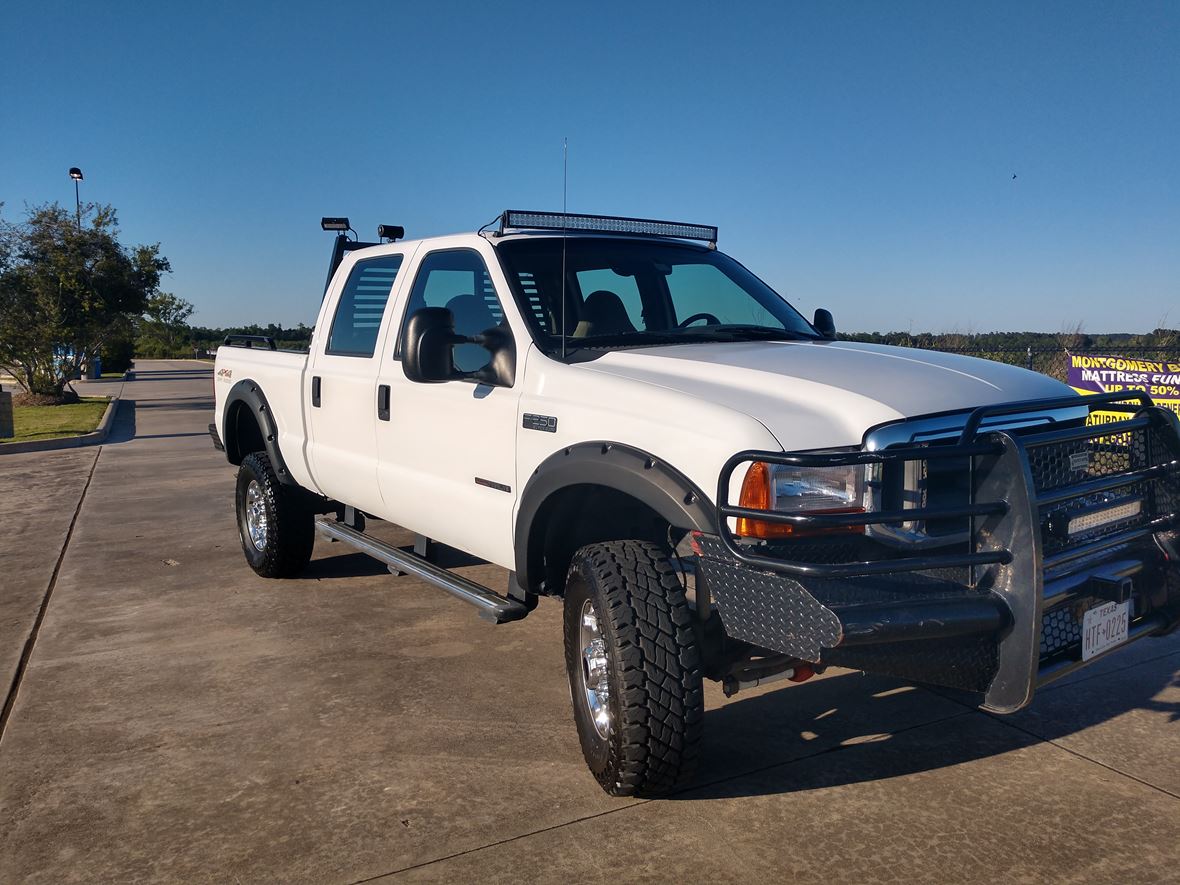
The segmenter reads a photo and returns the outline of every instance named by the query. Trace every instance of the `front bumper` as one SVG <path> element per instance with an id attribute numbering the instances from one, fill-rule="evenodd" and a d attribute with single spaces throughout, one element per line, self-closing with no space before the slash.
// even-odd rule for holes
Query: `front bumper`
<path id="1" fill-rule="evenodd" d="M 980 432 L 983 417 L 1039 411 L 1079 403 L 1076 399 L 988 407 L 972 413 L 956 443 L 832 454 L 745 452 L 732 458 L 722 473 L 718 495 L 719 535 L 696 535 L 701 576 L 714 600 L 727 634 L 761 648 L 815 662 L 856 668 L 977 693 L 984 708 L 1009 713 L 1029 704 L 1037 688 L 1136 640 L 1175 629 L 1180 619 L 1180 424 L 1173 413 L 1152 406 L 1145 396 L 1107 395 L 1080 401 L 1118 418 L 1107 424 Z M 728 504 L 730 480 L 737 466 L 751 460 L 807 466 L 927 461 L 939 458 L 959 458 L 970 472 L 969 499 L 949 506 L 932 505 L 892 512 L 801 516 L 741 508 Z M 970 525 L 967 542 L 914 555 L 863 538 L 829 544 L 801 540 L 751 543 L 732 534 L 732 520 L 741 516 L 814 528 L 956 518 Z M 1130 603 L 1127 641 L 1083 661 L 1081 632 L 1086 610 L 1110 601 Z M 1138 502 L 1132 517 L 1072 534 L 1061 530 L 1086 514 L 1126 501 Z"/>

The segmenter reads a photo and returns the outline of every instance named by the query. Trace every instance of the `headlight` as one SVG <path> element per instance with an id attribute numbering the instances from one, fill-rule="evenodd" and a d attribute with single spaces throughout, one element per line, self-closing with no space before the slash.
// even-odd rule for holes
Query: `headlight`
<path id="1" fill-rule="evenodd" d="M 865 467 L 861 466 L 815 467 L 799 467 L 753 462 L 744 478 L 739 504 L 746 508 L 803 514 L 863 512 Z M 758 538 L 796 537 L 824 533 L 863 533 L 864 526 L 852 526 L 827 529 L 807 529 L 788 524 L 745 518 L 737 518 L 736 535 Z"/>

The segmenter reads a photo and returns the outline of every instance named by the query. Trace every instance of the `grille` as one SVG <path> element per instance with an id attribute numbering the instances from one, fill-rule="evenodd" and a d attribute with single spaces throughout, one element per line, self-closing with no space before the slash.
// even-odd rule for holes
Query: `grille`
<path id="1" fill-rule="evenodd" d="M 967 504 L 970 497 L 969 459 L 963 457 L 886 463 L 870 480 L 870 490 L 880 509 L 893 510 L 926 507 L 953 507 Z M 870 532 L 877 537 L 892 536 L 909 541 L 933 538 L 951 541 L 958 537 L 965 540 L 969 527 L 968 519 L 963 517 L 916 521 L 898 526 L 875 525 Z M 918 443 L 917 447 L 952 445 L 953 439 L 934 443 Z"/>
<path id="2" fill-rule="evenodd" d="M 1087 483 L 1180 460 L 1180 448 L 1166 427 L 1154 421 L 1144 426 L 1103 435 L 1101 425 L 1092 427 L 1094 437 L 1037 444 L 1037 433 L 1046 431 L 1043 426 L 1015 435 L 1027 437 L 1026 452 L 1036 497 L 1066 492 L 1077 486 L 1078 494 L 1055 504 L 1047 504 L 1040 512 L 1043 554 L 1048 557 L 1145 525 L 1157 518 L 1180 511 L 1180 477 L 1176 472 L 1098 492 L 1085 490 Z M 1040 647 L 1041 659 L 1080 654 L 1083 612 L 1103 601 L 1082 591 L 1043 614 Z M 970 500 L 967 459 L 945 459 L 922 462 L 917 474 L 920 506 L 952 507 Z M 1070 523 L 1079 516 L 1138 501 L 1139 511 L 1086 530 L 1069 533 Z M 931 538 L 968 532 L 968 520 L 930 520 L 921 529 Z M 1080 559 L 1059 559 L 1054 576 L 1084 567 L 1112 553 L 1112 549 Z M 898 464 L 892 477 L 893 502 L 900 507 L 903 487 Z"/>
<path id="3" fill-rule="evenodd" d="M 1033 438 L 1026 453 L 1036 493 L 1042 498 L 1077 487 L 1079 494 L 1055 504 L 1045 504 L 1040 513 L 1044 556 L 1058 558 L 1054 575 L 1085 567 L 1118 549 L 1111 546 L 1081 558 L 1068 556 L 1069 549 L 1096 542 L 1129 529 L 1138 528 L 1177 511 L 1179 477 L 1175 471 L 1105 491 L 1087 491 L 1086 484 L 1121 474 L 1169 464 L 1180 456 L 1174 436 L 1154 420 L 1145 426 L 1103 435 L 1101 425 L 1093 428 L 1095 437 L 1038 445 Z M 1039 653 L 1042 660 L 1057 657 L 1077 658 L 1080 653 L 1083 613 L 1104 600 L 1081 591 L 1043 614 Z M 1138 501 L 1140 512 L 1070 535 L 1070 521 L 1083 514 Z M 1110 541 L 1122 547 L 1127 540 Z"/>
<path id="4" fill-rule="evenodd" d="M 1103 601 L 1095 597 L 1086 596 L 1077 598 L 1065 604 L 1060 605 L 1043 614 L 1040 644 L 1040 657 L 1045 658 L 1081 643 L 1082 619 L 1086 610 Z"/>
<path id="5" fill-rule="evenodd" d="M 1159 516 L 1180 510 L 1180 481 L 1176 475 L 1129 484 L 1107 492 L 1080 494 L 1041 512 L 1043 550 L 1047 556 L 1129 529 L 1141 526 Z M 1109 476 L 1170 462 L 1180 457 L 1169 437 L 1153 426 L 1090 438 L 1028 447 L 1027 455 L 1036 493 L 1042 495 Z M 903 506 L 952 507 L 967 503 L 970 499 L 968 459 L 941 459 L 921 462 L 912 480 L 904 480 L 902 464 L 890 465 L 881 480 L 883 505 L 899 509 Z M 1140 500 L 1139 513 L 1069 536 L 1069 521 L 1079 514 Z M 935 519 L 910 525 L 930 537 L 951 539 L 969 531 L 967 518 Z M 918 488 L 907 493 L 905 485 L 912 483 Z"/>
<path id="6" fill-rule="evenodd" d="M 923 462 L 925 486 L 924 506 L 947 507 L 964 505 L 970 500 L 970 471 L 968 459 L 953 458 Z M 927 534 L 937 537 L 966 533 L 969 529 L 969 519 L 962 518 L 934 519 L 928 520 L 925 527 Z"/>
<path id="7" fill-rule="evenodd" d="M 1129 529 L 1141 526 L 1159 516 L 1175 511 L 1174 476 L 1132 483 L 1106 492 L 1084 493 L 1058 504 L 1047 507 L 1041 512 L 1043 549 L 1047 556 Z M 1082 440 L 1034 446 L 1028 450 L 1029 465 L 1037 492 L 1042 495 L 1129 471 L 1138 470 L 1173 460 L 1166 438 L 1152 426 Z M 1141 503 L 1139 512 L 1085 531 L 1069 534 L 1070 520 L 1082 513 L 1137 501 Z"/>
<path id="8" fill-rule="evenodd" d="M 1029 465 L 1036 487 L 1041 491 L 1051 491 L 1091 478 L 1098 478 L 1146 466 L 1148 462 L 1147 429 L 1141 429 L 1091 439 L 1034 447 L 1029 452 Z"/>

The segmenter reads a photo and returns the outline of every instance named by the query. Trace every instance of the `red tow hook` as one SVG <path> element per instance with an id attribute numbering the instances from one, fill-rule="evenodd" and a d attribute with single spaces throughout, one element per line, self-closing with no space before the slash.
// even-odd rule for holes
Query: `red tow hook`
<path id="1" fill-rule="evenodd" d="M 816 675 L 816 671 L 812 665 L 804 663 L 795 667 L 792 675 L 788 678 L 790 682 L 800 683 L 804 682 Z"/>

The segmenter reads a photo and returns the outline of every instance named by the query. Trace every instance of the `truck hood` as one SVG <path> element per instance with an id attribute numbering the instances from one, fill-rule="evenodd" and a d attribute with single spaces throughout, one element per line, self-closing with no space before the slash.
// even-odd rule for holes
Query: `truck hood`
<path id="1" fill-rule="evenodd" d="M 1014 366 L 976 358 L 931 351 L 847 342 L 800 342 L 702 343 L 609 352 L 581 366 L 591 370 L 689 394 L 739 411 L 761 422 L 786 449 L 793 450 L 860 444 L 865 431 L 876 425 L 914 416 L 960 410 L 1009 401 L 1068 396 L 1072 389 L 1052 378 Z"/>

